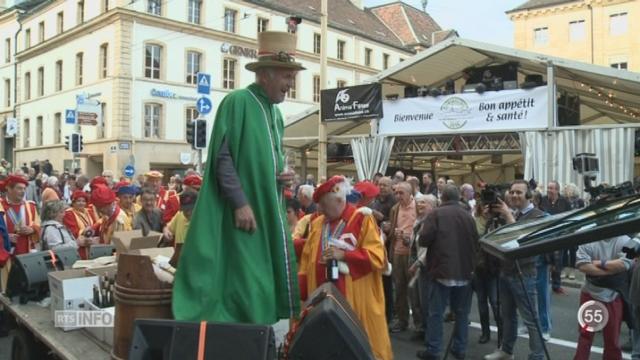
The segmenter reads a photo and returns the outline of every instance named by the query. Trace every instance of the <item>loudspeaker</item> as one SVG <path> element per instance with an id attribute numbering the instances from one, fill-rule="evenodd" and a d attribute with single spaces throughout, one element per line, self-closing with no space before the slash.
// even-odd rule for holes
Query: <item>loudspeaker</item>
<path id="1" fill-rule="evenodd" d="M 374 359 L 366 333 L 356 315 L 345 298 L 333 284 L 325 283 L 315 290 L 304 305 L 308 312 L 301 321 L 289 348 L 288 359 L 299 360 L 323 360 L 327 359 L 356 360 Z M 381 332 L 387 329 L 380 329 Z"/>
<path id="2" fill-rule="evenodd" d="M 133 360 L 165 360 L 197 359 L 200 331 L 200 322 L 145 319 L 137 319 L 134 325 L 134 332 L 128 359 Z M 276 354 L 274 333 L 271 326 L 242 324 L 207 323 L 206 328 L 204 359 L 213 360 L 275 360 Z"/>
<path id="3" fill-rule="evenodd" d="M 558 119 L 558 126 L 575 126 L 580 125 L 580 103 L 579 96 L 572 94 L 568 94 L 563 91 L 557 101 Z"/>
<path id="4" fill-rule="evenodd" d="M 416 86 L 406 86 L 404 90 L 404 98 L 408 98 L 417 97 L 418 95 L 418 87 Z"/>
<path id="5" fill-rule="evenodd" d="M 43 251 L 18 255 L 14 258 L 7 282 L 7 294 L 9 297 L 20 296 L 20 303 L 25 303 L 30 300 L 38 301 L 47 296 L 49 292 L 48 281 L 48 272 L 55 270 L 60 270 L 71 269 L 73 264 L 79 259 L 77 249 L 69 247 L 51 250 L 55 256 L 54 260 L 49 251 Z"/>

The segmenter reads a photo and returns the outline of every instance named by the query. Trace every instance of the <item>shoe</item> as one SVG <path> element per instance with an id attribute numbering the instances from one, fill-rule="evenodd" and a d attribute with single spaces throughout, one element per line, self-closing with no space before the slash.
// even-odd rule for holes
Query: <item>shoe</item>
<path id="1" fill-rule="evenodd" d="M 404 331 L 407 329 L 407 325 L 403 323 L 400 321 L 396 321 L 391 325 L 390 330 L 392 333 L 396 333 Z"/>
<path id="2" fill-rule="evenodd" d="M 423 331 L 414 331 L 410 338 L 410 341 L 421 342 L 423 342 L 425 339 L 425 332 Z"/>
<path id="3" fill-rule="evenodd" d="M 464 360 L 465 358 L 465 354 L 463 353 L 458 353 L 451 350 L 450 353 L 453 358 L 457 360 Z"/>
<path id="4" fill-rule="evenodd" d="M 553 289 L 553 291 L 555 294 L 562 295 L 568 295 L 567 291 L 564 288 L 560 287 L 559 288 Z"/>
<path id="5" fill-rule="evenodd" d="M 542 337 L 545 342 L 548 342 L 551 338 L 550 333 L 547 332 L 542 334 Z"/>
<path id="6" fill-rule="evenodd" d="M 514 358 L 512 354 L 509 354 L 505 352 L 500 349 L 498 349 L 492 353 L 484 356 L 483 360 L 513 360 Z"/>
<path id="7" fill-rule="evenodd" d="M 417 350 L 416 356 L 418 359 L 427 360 L 438 360 L 438 358 L 439 357 L 428 354 L 426 350 L 419 350 L 418 352 Z"/>
<path id="8" fill-rule="evenodd" d="M 489 342 L 490 340 L 490 334 L 488 333 L 483 333 L 479 339 L 478 342 L 480 344 L 485 344 Z"/>

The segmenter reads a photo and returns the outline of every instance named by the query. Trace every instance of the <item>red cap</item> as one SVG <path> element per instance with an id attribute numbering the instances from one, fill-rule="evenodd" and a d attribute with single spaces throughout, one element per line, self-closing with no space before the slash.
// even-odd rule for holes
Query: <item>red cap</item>
<path id="1" fill-rule="evenodd" d="M 96 176 L 98 177 L 93 178 L 90 183 L 90 187 L 92 190 L 93 191 L 94 190 L 96 186 L 101 185 L 106 187 L 108 186 L 108 182 L 107 181 L 104 177 L 100 176 Z"/>
<path id="2" fill-rule="evenodd" d="M 345 181 L 345 177 L 338 175 L 332 177 L 321 185 L 316 189 L 313 195 L 313 201 L 318 204 L 322 196 L 330 192 L 338 192 L 339 188 L 336 186 L 340 183 Z"/>
<path id="3" fill-rule="evenodd" d="M 183 181 L 183 185 L 194 187 L 200 187 L 202 184 L 202 179 L 200 176 L 194 175 L 190 175 L 186 177 L 185 177 Z"/>
<path id="4" fill-rule="evenodd" d="M 5 186 L 8 187 L 18 183 L 23 184 L 26 186 L 28 185 L 28 182 L 24 177 L 16 175 L 9 175 L 7 179 L 5 181 Z"/>
<path id="5" fill-rule="evenodd" d="M 377 197 L 380 191 L 380 190 L 376 185 L 369 181 L 365 180 L 366 181 L 362 181 L 355 184 L 354 189 L 361 194 L 363 198 L 373 198 Z"/>
<path id="6" fill-rule="evenodd" d="M 89 201 L 89 194 L 81 190 L 75 190 L 72 195 L 72 202 L 77 200 L 78 199 L 83 198 L 86 200 L 84 201 Z"/>
<path id="7" fill-rule="evenodd" d="M 91 202 L 97 207 L 106 206 L 116 201 L 116 197 L 113 191 L 103 185 L 97 185 L 93 190 L 91 196 Z"/>

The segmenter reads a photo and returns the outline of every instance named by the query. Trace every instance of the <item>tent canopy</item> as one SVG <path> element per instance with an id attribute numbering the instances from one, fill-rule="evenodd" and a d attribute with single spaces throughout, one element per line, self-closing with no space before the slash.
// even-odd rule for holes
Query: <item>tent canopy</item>
<path id="1" fill-rule="evenodd" d="M 547 81 L 548 66 L 553 64 L 557 91 L 580 95 L 580 125 L 576 127 L 555 127 L 559 130 L 611 127 L 640 127 L 640 74 L 632 72 L 545 55 L 459 38 L 452 38 L 436 45 L 364 81 L 366 83 L 378 82 L 382 84 L 383 96 L 394 96 L 403 97 L 405 86 L 443 87 L 446 81 L 455 79 L 457 92 L 464 85 L 463 70 L 472 67 L 480 67 L 514 62 L 518 62 L 518 82 L 522 83 L 526 75 L 539 74 Z M 462 151 L 459 146 L 460 136 L 451 134 L 448 141 L 440 136 L 425 134 L 424 138 L 413 136 L 411 140 L 418 145 L 408 152 L 406 142 L 396 140 L 389 166 L 425 170 L 435 169 L 440 174 L 458 176 L 522 164 L 522 157 L 519 148 L 503 149 L 505 143 L 501 140 L 479 141 L 471 140 Z M 318 121 L 318 105 L 302 113 L 287 119 L 284 142 L 286 147 L 304 151 L 308 154 L 310 168 L 315 167 L 317 157 Z M 327 131 L 329 142 L 348 143 L 351 137 L 369 135 L 372 131 L 371 121 L 329 122 Z M 450 143 L 451 157 L 443 153 L 443 146 L 425 146 L 439 141 L 445 145 Z M 353 170 L 353 164 L 328 164 L 336 170 Z M 502 159 L 501 165 L 496 162 L 498 153 Z"/>

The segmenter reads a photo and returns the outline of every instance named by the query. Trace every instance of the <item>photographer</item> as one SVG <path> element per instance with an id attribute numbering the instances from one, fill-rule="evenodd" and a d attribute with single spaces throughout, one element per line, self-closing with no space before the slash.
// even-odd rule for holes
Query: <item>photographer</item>
<path id="1" fill-rule="evenodd" d="M 541 337 L 538 336 L 537 321 L 538 313 L 536 303 L 537 296 L 536 287 L 537 276 L 536 267 L 538 256 L 518 260 L 522 278 L 525 289 L 523 289 L 516 263 L 511 261 L 502 261 L 499 279 L 499 290 L 503 336 L 502 347 L 494 352 L 484 357 L 485 360 L 512 359 L 514 347 L 517 337 L 517 310 L 522 316 L 529 333 L 529 346 L 530 350 L 529 359 L 536 360 L 544 358 L 544 349 Z M 491 211 L 499 215 L 508 224 L 544 216 L 544 212 L 535 208 L 531 201 L 532 195 L 528 182 L 521 180 L 515 180 L 511 185 L 509 191 L 509 200 L 515 211 L 514 215 L 504 201 L 498 199 L 497 204 L 491 205 Z"/>

